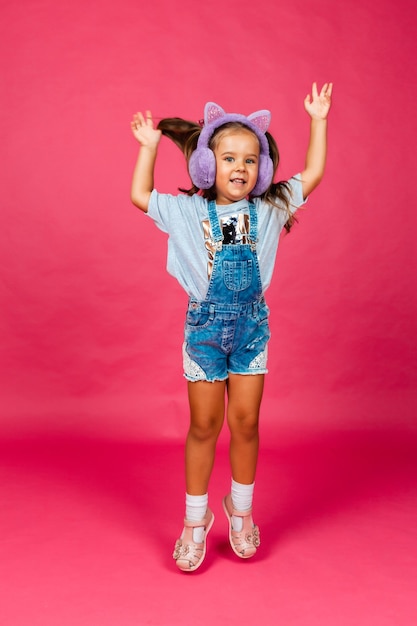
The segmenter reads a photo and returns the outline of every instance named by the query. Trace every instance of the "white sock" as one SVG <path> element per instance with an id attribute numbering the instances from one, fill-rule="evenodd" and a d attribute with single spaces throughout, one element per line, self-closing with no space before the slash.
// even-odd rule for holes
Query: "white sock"
<path id="1" fill-rule="evenodd" d="M 231 495 L 233 507 L 235 510 L 243 512 L 252 509 L 253 497 L 255 483 L 253 483 L 248 485 L 235 482 L 232 477 Z M 243 518 L 233 515 L 232 518 L 232 526 L 235 531 L 240 532 L 243 527 Z"/>
<path id="2" fill-rule="evenodd" d="M 194 496 L 186 493 L 186 509 L 185 518 L 188 520 L 197 522 L 205 518 L 208 506 L 208 494 Z M 195 527 L 193 530 L 193 538 L 194 542 L 199 543 L 203 541 L 205 529 L 203 525 L 200 527 Z"/>

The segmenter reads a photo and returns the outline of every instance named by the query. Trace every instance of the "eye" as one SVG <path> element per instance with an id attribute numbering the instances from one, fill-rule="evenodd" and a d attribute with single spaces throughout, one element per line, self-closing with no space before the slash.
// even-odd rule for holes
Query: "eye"
<path id="1" fill-rule="evenodd" d="M 232 156 L 226 156 L 225 159 L 225 161 L 229 162 L 233 162 L 234 160 Z"/>
<path id="2" fill-rule="evenodd" d="M 255 159 L 251 158 L 247 158 L 249 159 L 246 159 L 246 163 L 250 164 L 254 164 L 256 163 Z"/>

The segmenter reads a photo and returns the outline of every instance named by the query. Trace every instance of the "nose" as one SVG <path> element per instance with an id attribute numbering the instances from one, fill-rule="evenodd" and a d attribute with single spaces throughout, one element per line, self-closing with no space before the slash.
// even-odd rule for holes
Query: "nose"
<path id="1" fill-rule="evenodd" d="M 235 166 L 236 171 L 243 171 L 246 169 L 246 165 L 245 160 L 239 160 L 241 161 L 236 161 Z"/>

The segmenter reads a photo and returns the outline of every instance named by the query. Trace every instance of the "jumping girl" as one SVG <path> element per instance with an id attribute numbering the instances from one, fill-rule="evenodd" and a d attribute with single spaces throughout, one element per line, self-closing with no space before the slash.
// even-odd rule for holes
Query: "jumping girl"
<path id="1" fill-rule="evenodd" d="M 230 436 L 231 492 L 223 499 L 223 506 L 229 525 L 229 542 L 237 557 L 245 559 L 253 556 L 260 544 L 259 527 L 253 523 L 252 505 L 259 444 L 258 421 L 267 364 L 267 349 L 270 336 L 268 319 L 269 313 L 264 294 L 271 280 L 280 234 L 283 228 L 290 229 L 296 210 L 321 181 L 325 170 L 327 138 L 327 118 L 331 103 L 332 83 L 326 83 L 319 92 L 315 82 L 304 101 L 304 106 L 311 119 L 310 136 L 304 169 L 287 182 L 273 183 L 279 160 L 276 143 L 267 131 L 270 121 L 270 111 L 263 110 L 248 116 L 227 113 L 213 102 L 205 106 L 203 125 L 178 118 L 162 119 L 155 129 L 150 111 L 134 114 L 131 124 L 132 133 L 141 146 L 133 177 L 131 195 L 132 202 L 154 220 L 157 226 L 169 235 L 167 268 L 187 292 L 188 298 L 183 349 L 184 374 L 188 382 L 190 422 L 185 449 L 186 499 L 184 529 L 176 543 L 173 556 L 180 570 L 191 572 L 200 566 L 205 556 L 207 535 L 214 522 L 214 516 L 208 505 L 208 488 L 215 457 L 216 444 L 226 415 Z M 184 153 L 193 185 L 179 195 L 161 194 L 154 189 L 154 166 L 162 133 L 171 138 Z"/>

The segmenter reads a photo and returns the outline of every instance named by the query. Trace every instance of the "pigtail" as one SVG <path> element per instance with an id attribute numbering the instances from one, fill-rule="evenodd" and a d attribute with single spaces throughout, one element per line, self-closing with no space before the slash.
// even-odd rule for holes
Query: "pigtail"
<path id="1" fill-rule="evenodd" d="M 193 151 L 196 150 L 198 138 L 201 132 L 201 127 L 198 123 L 185 120 L 181 118 L 173 117 L 175 118 L 165 118 L 159 121 L 157 128 L 166 136 L 172 140 L 180 149 L 184 153 L 187 163 Z"/>
<path id="2" fill-rule="evenodd" d="M 182 119 L 174 116 L 174 118 L 164 118 L 160 120 L 157 127 L 165 136 L 172 140 L 175 144 L 183 153 L 186 159 L 187 165 L 192 154 L 196 149 L 199 136 L 202 128 L 198 123 Z M 201 191 L 194 183 L 190 189 L 179 188 L 179 191 L 191 196 Z"/>
<path id="3" fill-rule="evenodd" d="M 266 202 L 281 210 L 285 210 L 287 214 L 287 219 L 284 228 L 288 233 L 297 220 L 290 210 L 291 194 L 290 184 L 286 181 L 281 181 L 277 183 L 272 182 L 270 186 L 264 194 L 262 194 L 261 199 Z M 268 141 L 270 156 L 272 160 L 274 168 L 274 177 L 278 168 L 280 157 L 278 147 L 274 138 L 267 130 L 265 134 Z"/>

